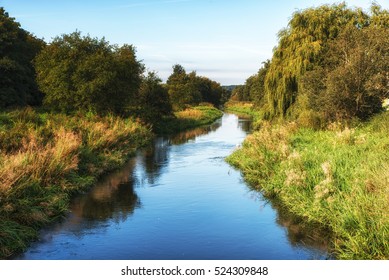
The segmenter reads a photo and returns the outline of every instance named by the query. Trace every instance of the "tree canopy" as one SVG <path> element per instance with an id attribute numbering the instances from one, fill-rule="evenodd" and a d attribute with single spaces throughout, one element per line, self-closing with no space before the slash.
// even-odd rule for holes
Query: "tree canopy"
<path id="1" fill-rule="evenodd" d="M 185 108 L 185 106 L 197 105 L 202 102 L 210 103 L 216 106 L 219 106 L 226 91 L 220 84 L 205 77 L 197 76 L 196 72 L 186 73 L 185 69 L 181 65 L 177 64 L 173 66 L 173 73 L 169 77 L 167 81 L 167 86 L 169 95 L 172 105 L 175 110 Z"/>
<path id="2" fill-rule="evenodd" d="M 0 7 L 0 108 L 15 107 L 29 105 L 39 105 L 42 100 L 42 95 L 38 90 L 35 80 L 35 72 L 32 62 L 36 54 L 44 47 L 45 43 L 20 27 L 20 24 L 16 22 L 14 18 L 10 17 L 4 9 Z"/>
<path id="3" fill-rule="evenodd" d="M 155 72 L 149 72 L 147 76 L 143 79 L 140 87 L 138 97 L 136 98 L 135 109 L 136 114 L 141 118 L 150 123 L 154 124 L 159 122 L 163 116 L 168 116 L 172 115 L 172 107 L 169 98 L 167 89 L 162 85 L 162 81 Z"/>
<path id="4" fill-rule="evenodd" d="M 124 45 L 120 47 L 110 45 L 105 39 L 92 38 L 88 36 L 81 36 L 81 32 L 72 32 L 55 38 L 35 59 L 35 64 L 37 71 L 37 80 L 40 88 L 45 95 L 44 102 L 49 107 L 66 112 L 78 110 L 90 110 L 100 113 L 114 112 L 120 114 L 126 112 L 135 101 L 141 82 L 141 77 L 144 67 L 136 58 L 134 46 Z"/>
<path id="5" fill-rule="evenodd" d="M 371 5 L 370 13 L 358 8 L 348 8 L 345 3 L 333 5 L 325 5 L 295 12 L 291 18 L 287 27 L 278 33 L 279 41 L 274 51 L 272 59 L 264 65 L 257 74 L 248 78 L 243 86 L 235 88 L 231 98 L 236 100 L 253 101 L 262 112 L 264 117 L 268 119 L 281 118 L 297 118 L 309 115 L 317 117 L 323 122 L 332 121 L 336 119 L 365 119 L 381 110 L 383 99 L 388 98 L 389 72 L 388 55 L 389 12 L 376 4 Z"/>
<path id="6" fill-rule="evenodd" d="M 341 33 L 337 38 L 330 43 L 323 64 L 308 72 L 302 77 L 301 83 L 300 98 L 306 98 L 308 102 L 303 109 L 313 110 L 321 114 L 321 118 L 326 120 L 333 121 L 337 119 L 349 119 L 356 118 L 364 120 L 381 111 L 383 100 L 389 97 L 389 29 L 375 26 L 371 26 L 361 29 L 349 24 Z M 298 106 L 302 105 L 297 102 Z"/>

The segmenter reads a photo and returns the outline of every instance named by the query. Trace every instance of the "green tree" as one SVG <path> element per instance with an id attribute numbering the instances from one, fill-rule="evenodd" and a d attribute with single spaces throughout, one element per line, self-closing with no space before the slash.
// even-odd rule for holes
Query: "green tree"
<path id="1" fill-rule="evenodd" d="M 30 105 L 39 105 L 42 100 L 42 95 L 39 91 L 35 81 L 35 72 L 32 61 L 38 52 L 43 48 L 44 44 L 42 40 L 38 39 L 20 27 L 20 24 L 15 21 L 4 9 L 0 7 L 0 108 Z"/>
<path id="2" fill-rule="evenodd" d="M 372 6 L 371 7 L 371 20 L 370 18 L 371 25 L 373 25 L 380 28 L 389 28 L 389 11 L 387 10 L 382 9 L 382 7 L 377 4 L 373 2 Z"/>
<path id="3" fill-rule="evenodd" d="M 289 109 L 294 103 L 298 94 L 300 80 L 306 71 L 314 69 L 317 65 L 321 65 L 329 42 L 337 37 L 341 31 L 349 24 L 356 26 L 363 27 L 369 25 L 369 16 L 359 9 L 349 9 L 344 3 L 337 5 L 326 5 L 315 8 L 311 8 L 294 13 L 286 29 L 280 31 L 279 35 L 279 43 L 275 50 L 265 78 L 265 88 L 269 112 L 268 112 L 271 117 L 279 116 L 284 117 Z"/>
<path id="4" fill-rule="evenodd" d="M 56 37 L 35 59 L 35 66 L 37 70 L 37 80 L 40 88 L 45 95 L 44 103 L 51 108 L 67 112 L 79 110 L 91 110 L 102 114 L 110 112 L 121 114 L 125 113 L 131 105 L 135 102 L 139 88 L 144 67 L 136 58 L 134 46 L 126 45 L 121 47 L 113 46 L 103 39 L 91 38 L 90 35 L 82 37 L 80 31 Z"/>
<path id="5" fill-rule="evenodd" d="M 245 86 L 243 85 L 237 85 L 232 91 L 230 99 L 233 101 L 249 101 L 249 96 L 245 96 Z"/>
<path id="6" fill-rule="evenodd" d="M 187 75 L 185 70 L 181 65 L 177 64 L 173 66 L 173 73 L 168 77 L 167 82 L 168 93 L 174 110 L 177 110 L 182 109 L 189 100 L 186 96 L 187 94 L 185 91 L 185 86 L 188 80 Z"/>
<path id="7" fill-rule="evenodd" d="M 263 67 L 260 68 L 257 74 L 253 75 L 246 79 L 245 84 L 235 87 L 233 91 L 232 90 L 231 100 L 240 101 L 248 101 L 253 102 L 258 108 L 263 106 L 265 102 L 265 79 L 267 72 L 269 68 L 270 61 L 268 60 L 263 63 Z"/>
<path id="8" fill-rule="evenodd" d="M 221 99 L 224 92 L 224 90 L 220 84 L 205 77 L 197 77 L 197 85 L 199 90 L 201 94 L 201 102 L 205 102 L 210 103 L 217 107 L 221 104 Z"/>
<path id="9" fill-rule="evenodd" d="M 197 79 L 195 71 L 187 74 L 184 68 L 180 65 L 177 64 L 173 66 L 173 73 L 169 77 L 167 81 L 168 93 L 174 110 L 179 110 L 184 108 L 190 105 L 197 105 L 201 100 L 201 92 L 199 91 Z"/>
<path id="10" fill-rule="evenodd" d="M 141 118 L 150 123 L 154 124 L 159 122 L 163 116 L 168 116 L 172 115 L 172 107 L 169 98 L 167 89 L 161 84 L 162 80 L 157 76 L 155 72 L 149 72 L 147 76 L 143 80 L 139 92 L 137 100 L 136 107 L 137 115 Z"/>
<path id="11" fill-rule="evenodd" d="M 307 96 L 309 103 L 307 104 L 310 109 L 316 109 L 327 120 L 359 118 L 360 119 L 365 119 L 382 110 L 382 103 L 384 99 L 389 97 L 389 29 L 373 25 L 366 28 L 358 28 L 349 24 L 335 40 L 330 43 L 326 56 L 324 65 L 312 71 L 307 72 L 302 81 L 302 88 L 301 93 Z"/>

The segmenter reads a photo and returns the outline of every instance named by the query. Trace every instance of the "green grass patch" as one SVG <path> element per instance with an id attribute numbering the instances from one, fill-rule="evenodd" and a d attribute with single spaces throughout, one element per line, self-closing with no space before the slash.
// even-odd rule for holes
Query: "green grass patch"
<path id="1" fill-rule="evenodd" d="M 245 117 L 251 117 L 255 118 L 259 117 L 259 112 L 255 110 L 254 105 L 254 104 L 250 102 L 236 101 L 228 101 L 224 106 L 225 111 L 228 112 L 234 113 Z"/>
<path id="2" fill-rule="evenodd" d="M 353 128 L 340 128 L 335 125 L 324 131 L 316 131 L 299 127 L 293 123 L 275 126 L 263 123 L 260 130 L 247 137 L 242 147 L 227 158 L 228 162 L 242 170 L 245 177 L 252 186 L 261 190 L 269 197 L 277 197 L 291 212 L 307 221 L 315 223 L 331 230 L 333 252 L 338 259 L 389 259 L 389 253 L 389 113 L 385 112 L 366 123 Z"/>
<path id="3" fill-rule="evenodd" d="M 262 112 L 257 108 L 256 108 L 252 102 L 234 101 L 228 101 L 224 106 L 224 110 L 229 113 L 233 113 L 241 117 L 246 118 L 252 118 L 252 128 L 257 129 L 261 126 L 262 122 Z"/>

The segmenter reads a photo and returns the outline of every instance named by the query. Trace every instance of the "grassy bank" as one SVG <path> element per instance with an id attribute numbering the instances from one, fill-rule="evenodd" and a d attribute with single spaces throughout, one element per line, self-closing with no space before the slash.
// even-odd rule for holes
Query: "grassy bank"
<path id="1" fill-rule="evenodd" d="M 210 105 L 204 105 L 202 106 L 198 106 L 186 109 L 182 111 L 176 112 L 174 117 L 166 118 L 161 121 L 155 128 L 156 133 L 161 134 L 169 134 L 186 130 L 192 128 L 198 127 L 211 124 L 221 117 L 223 116 L 223 112 Z"/>
<path id="2" fill-rule="evenodd" d="M 99 117 L 91 114 L 87 115 L 69 116 L 60 114 L 38 113 L 31 109 L 0 114 L 0 258 L 5 258 L 26 248 L 30 241 L 37 237 L 38 230 L 43 226 L 59 218 L 67 211 L 69 200 L 73 194 L 86 189 L 96 182 L 99 176 L 122 165 L 137 148 L 145 144 L 152 138 L 152 134 L 148 128 L 134 121 L 111 116 L 105 117 Z"/>
<path id="3" fill-rule="evenodd" d="M 261 122 L 261 129 L 248 137 L 241 148 L 228 157 L 228 162 L 241 169 L 247 181 L 254 187 L 262 190 L 266 196 L 278 198 L 293 213 L 307 220 L 320 225 L 331 232 L 333 237 L 333 249 L 336 257 L 342 259 L 389 259 L 389 251 L 389 111 L 376 117 L 369 122 L 354 128 L 343 128 L 335 124 L 324 131 L 315 131 L 308 129 L 298 128 L 296 124 L 291 123 L 280 126 L 271 126 L 265 122 Z"/>
<path id="4" fill-rule="evenodd" d="M 253 110 L 254 106 L 255 105 L 251 102 L 235 101 L 228 101 L 224 106 L 226 112 L 229 112 L 234 113 L 238 115 L 249 116 L 255 118 L 259 117 L 259 113 L 257 111 Z"/>
<path id="5" fill-rule="evenodd" d="M 239 116 L 252 119 L 252 125 L 253 129 L 257 129 L 260 125 L 261 121 L 261 114 L 258 109 L 257 110 L 252 102 L 238 101 L 228 101 L 224 106 L 224 110 L 229 113 L 233 113 Z"/>

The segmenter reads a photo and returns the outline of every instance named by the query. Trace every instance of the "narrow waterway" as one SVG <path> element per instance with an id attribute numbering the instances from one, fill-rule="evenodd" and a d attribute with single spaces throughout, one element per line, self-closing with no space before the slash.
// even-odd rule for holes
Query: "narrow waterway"
<path id="1" fill-rule="evenodd" d="M 156 139 L 153 145 L 141 151 L 122 169 L 105 177 L 89 192 L 76 198 L 72 203 L 71 211 L 64 221 L 42 231 L 40 240 L 32 245 L 19 259 L 194 259 L 319 259 L 328 258 L 325 241 L 314 232 L 302 227 L 292 218 L 278 210 L 275 204 L 265 200 L 259 192 L 251 190 L 243 180 L 239 171 L 235 170 L 225 162 L 225 158 L 238 146 L 242 143 L 249 130 L 250 121 L 226 113 L 221 120 L 207 128 L 199 128 L 170 137 Z"/>

